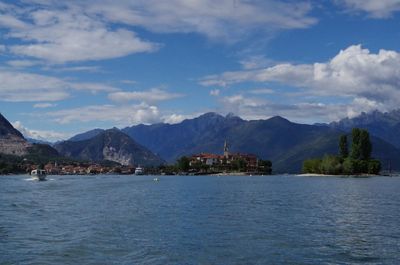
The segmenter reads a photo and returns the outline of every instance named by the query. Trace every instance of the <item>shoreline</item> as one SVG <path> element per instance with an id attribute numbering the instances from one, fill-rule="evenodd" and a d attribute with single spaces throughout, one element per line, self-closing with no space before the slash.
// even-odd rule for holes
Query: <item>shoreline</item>
<path id="1" fill-rule="evenodd" d="M 304 174 L 293 174 L 294 176 L 305 177 L 343 177 L 354 178 L 358 178 L 377 177 L 383 177 L 387 175 L 375 174 L 365 174 L 349 175 L 341 174 L 337 175 L 327 174 L 306 173 L 302 173 Z M 392 176 L 397 176 L 395 175 L 389 175 Z"/>

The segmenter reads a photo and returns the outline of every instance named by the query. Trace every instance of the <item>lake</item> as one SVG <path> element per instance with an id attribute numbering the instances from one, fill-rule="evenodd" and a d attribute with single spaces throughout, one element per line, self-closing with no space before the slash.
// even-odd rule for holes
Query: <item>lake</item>
<path id="1" fill-rule="evenodd" d="M 152 176 L 98 176 L 48 176 L 48 181 L 43 182 L 33 181 L 27 176 L 0 176 L 0 264 L 400 264 L 400 177 L 345 178 L 335 177 L 257 176 L 250 177 L 232 176 L 159 176 L 159 181 L 155 182 Z"/>

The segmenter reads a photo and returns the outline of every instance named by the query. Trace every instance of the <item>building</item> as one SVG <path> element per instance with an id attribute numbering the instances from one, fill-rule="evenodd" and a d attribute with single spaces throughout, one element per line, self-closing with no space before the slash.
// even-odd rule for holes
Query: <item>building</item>
<path id="1" fill-rule="evenodd" d="M 200 164 L 200 165 L 215 166 L 232 166 L 240 161 L 246 165 L 244 165 L 249 171 L 256 170 L 258 166 L 258 159 L 256 155 L 251 154 L 237 153 L 233 153 L 229 152 L 229 144 L 225 140 L 223 150 L 223 155 L 220 155 L 208 153 L 202 153 L 194 155 L 190 157 L 190 165 L 192 166 Z"/>

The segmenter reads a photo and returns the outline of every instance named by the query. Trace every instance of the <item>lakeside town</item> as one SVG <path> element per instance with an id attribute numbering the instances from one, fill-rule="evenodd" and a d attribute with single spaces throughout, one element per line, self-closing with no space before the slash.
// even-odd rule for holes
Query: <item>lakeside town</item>
<path id="1" fill-rule="evenodd" d="M 228 143 L 225 141 L 222 155 L 210 153 L 202 153 L 189 156 L 183 156 L 177 160 L 176 164 L 170 165 L 164 164 L 159 166 L 143 167 L 139 165 L 121 165 L 117 163 L 109 161 L 95 162 L 67 161 L 60 160 L 47 162 L 46 164 L 36 164 L 25 158 L 11 173 L 25 173 L 29 174 L 31 171 L 40 169 L 45 171 L 49 175 L 83 175 L 106 174 L 134 174 L 139 175 L 143 174 L 156 175 L 196 175 L 219 174 L 249 174 L 247 175 L 259 174 L 263 175 L 272 173 L 272 165 L 271 161 L 259 159 L 256 155 L 237 152 L 233 153 L 229 151 Z"/>

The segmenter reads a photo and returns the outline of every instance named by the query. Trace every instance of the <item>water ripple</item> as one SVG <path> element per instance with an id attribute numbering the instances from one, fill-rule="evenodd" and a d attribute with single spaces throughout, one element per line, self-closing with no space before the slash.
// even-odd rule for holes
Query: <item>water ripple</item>
<path id="1" fill-rule="evenodd" d="M 0 212 L 0 264 L 400 264 L 400 178 L 374 178 L 362 179 L 340 178 L 307 178 L 286 176 L 258 177 L 163 177 L 156 184 L 151 176 L 54 176 L 52 181 L 42 182 L 28 181 L 22 176 L 1 177 Z"/>

